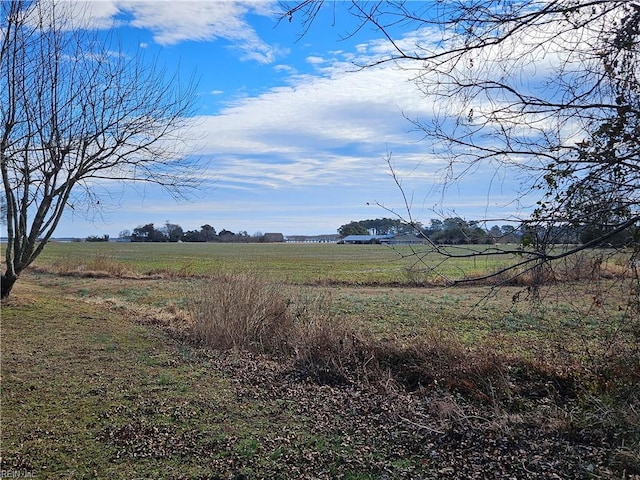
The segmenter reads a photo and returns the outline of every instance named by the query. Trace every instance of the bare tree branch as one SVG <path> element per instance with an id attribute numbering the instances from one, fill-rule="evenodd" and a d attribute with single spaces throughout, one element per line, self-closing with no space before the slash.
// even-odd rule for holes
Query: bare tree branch
<path id="1" fill-rule="evenodd" d="M 491 247 L 482 252 L 437 244 L 427 239 L 427 251 L 438 253 L 443 259 L 484 256 L 520 256 L 518 261 L 483 277 L 450 278 L 448 283 L 468 282 L 534 270 L 595 247 L 610 246 L 634 253 L 640 249 L 640 6 L 632 0 L 521 0 L 505 2 L 497 0 L 452 1 L 448 2 L 343 2 L 343 14 L 357 18 L 356 32 L 365 25 L 377 31 L 390 47 L 361 68 L 392 62 L 412 73 L 414 83 L 434 105 L 433 117 L 409 119 L 435 154 L 448 159 L 442 195 L 454 183 L 478 171 L 509 172 L 521 178 L 522 186 L 514 201 L 536 195 L 538 200 L 520 226 L 527 234 L 529 243 L 516 248 Z M 318 18 L 323 1 L 306 1 L 284 4 L 288 17 L 301 19 L 307 31 Z M 414 224 L 411 201 L 388 155 L 387 162 L 406 209 L 399 216 Z M 573 228 L 576 244 L 557 250 L 558 232 Z M 411 252 L 421 263 L 424 250 Z M 435 266 L 423 264 L 425 269 L 432 272 Z"/>
<path id="2" fill-rule="evenodd" d="M 77 5 L 67 2 L 15 2 L 2 2 L 1 11 L 4 28 L 1 47 L 0 104 L 0 165 L 7 208 L 6 217 L 8 244 L 6 254 L 7 270 L 2 277 L 2 297 L 7 296 L 20 273 L 41 253 L 68 208 L 84 207 L 90 209 L 100 203 L 99 181 L 153 183 L 178 198 L 198 186 L 198 165 L 185 148 L 182 137 L 188 128 L 195 95 L 195 85 L 192 81 L 185 86 L 139 52 L 132 56 L 119 50 L 87 29 L 76 28 L 65 9 L 75 9 Z"/>

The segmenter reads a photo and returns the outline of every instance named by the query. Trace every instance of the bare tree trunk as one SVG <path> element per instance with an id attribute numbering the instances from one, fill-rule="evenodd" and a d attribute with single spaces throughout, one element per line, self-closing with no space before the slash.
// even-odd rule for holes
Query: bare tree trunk
<path id="1" fill-rule="evenodd" d="M 0 281 L 0 299 L 4 299 L 8 297 L 18 277 L 15 275 L 10 274 L 2 274 Z"/>

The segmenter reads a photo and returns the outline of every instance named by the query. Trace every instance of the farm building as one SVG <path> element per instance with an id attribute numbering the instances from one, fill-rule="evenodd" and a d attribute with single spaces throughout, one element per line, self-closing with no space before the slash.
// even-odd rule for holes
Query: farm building
<path id="1" fill-rule="evenodd" d="M 340 238 L 338 234 L 322 234 L 320 235 L 289 235 L 286 237 L 286 241 L 292 243 L 334 243 L 338 242 Z"/>
<path id="2" fill-rule="evenodd" d="M 386 235 L 349 235 L 343 238 L 340 243 L 349 244 L 377 244 L 400 245 L 425 244 L 425 240 L 413 234 L 401 234 L 397 235 L 390 234 Z"/>
<path id="3" fill-rule="evenodd" d="M 415 234 L 401 234 L 397 235 L 394 235 L 387 239 L 384 239 L 380 242 L 391 245 L 410 245 L 423 244 L 427 241 L 424 238 L 416 236 Z"/>
<path id="4" fill-rule="evenodd" d="M 265 233 L 263 237 L 265 243 L 277 243 L 284 242 L 284 235 L 281 233 Z"/>
<path id="5" fill-rule="evenodd" d="M 377 244 L 381 243 L 385 240 L 391 239 L 392 235 L 348 235 L 341 240 L 341 243 L 348 244 Z"/>

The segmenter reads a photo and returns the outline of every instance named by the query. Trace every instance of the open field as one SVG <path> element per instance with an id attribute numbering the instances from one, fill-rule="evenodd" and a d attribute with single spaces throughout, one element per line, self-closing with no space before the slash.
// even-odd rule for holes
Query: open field
<path id="1" fill-rule="evenodd" d="M 609 278 L 543 288 L 538 303 L 528 302 L 526 287 L 417 288 L 397 252 L 381 246 L 313 245 L 113 244 L 51 244 L 33 268 L 20 279 L 10 299 L 2 305 L 2 470 L 51 478 L 477 478 L 640 478 L 640 410 L 637 318 L 628 316 L 628 283 Z M 207 305 L 212 316 L 226 280 L 242 282 L 260 276 L 258 287 L 293 311 L 282 348 L 264 351 L 252 342 L 245 348 L 215 350 L 193 337 L 194 316 Z M 244 291 L 228 298 L 242 311 L 252 297 Z M 478 262 L 457 268 L 482 270 Z"/>
<path id="2" fill-rule="evenodd" d="M 420 277 L 415 274 L 417 258 L 413 253 L 412 247 L 391 247 L 380 245 L 291 244 L 161 243 L 54 243 L 50 244 L 36 262 L 36 266 L 51 267 L 61 270 L 77 271 L 97 262 L 104 262 L 112 267 L 120 265 L 122 269 L 147 274 L 162 274 L 179 276 L 206 275 L 223 272 L 231 273 L 252 270 L 274 280 L 295 284 L 344 283 L 355 285 L 362 284 L 410 284 Z M 461 270 L 470 275 L 498 270 L 514 259 L 493 257 L 453 260 L 439 268 L 438 272 L 447 275 L 459 275 Z M 443 260 L 434 254 L 424 262 L 435 268 Z M 482 246 L 464 248 L 475 249 L 487 248 Z"/>

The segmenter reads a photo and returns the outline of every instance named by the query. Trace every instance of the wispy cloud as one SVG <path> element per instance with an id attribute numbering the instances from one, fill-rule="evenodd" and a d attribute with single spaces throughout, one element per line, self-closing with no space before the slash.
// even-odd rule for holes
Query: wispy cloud
<path id="1" fill-rule="evenodd" d="M 442 200 L 441 189 L 448 161 L 420 140 L 422 136 L 404 116 L 429 120 L 434 114 L 434 103 L 413 83 L 419 65 L 390 62 L 362 70 L 357 66 L 370 64 L 389 52 L 389 43 L 381 40 L 363 41 L 358 46 L 299 52 L 300 64 L 261 38 L 249 19 L 256 16 L 270 17 L 274 3 L 265 2 L 105 1 L 103 19 L 126 21 L 131 26 L 150 31 L 158 44 L 179 46 L 191 42 L 202 42 L 202 48 L 220 47 L 235 48 L 243 58 L 255 61 L 259 65 L 251 72 L 277 72 L 279 85 L 251 94 L 238 88 L 233 98 L 233 84 L 224 85 L 224 90 L 209 85 L 203 91 L 227 103 L 213 114 L 196 117 L 188 137 L 211 168 L 202 175 L 208 189 L 201 199 L 186 207 L 171 203 L 160 195 L 148 195 L 142 207 L 128 206 L 133 215 L 164 215 L 190 229 L 205 223 L 234 230 L 253 228 L 246 218 L 259 219 L 254 228 L 292 233 L 329 233 L 348 221 L 385 215 L 376 202 L 403 212 L 403 199 L 389 172 L 385 157 L 391 154 L 394 169 L 408 195 L 416 197 L 414 205 L 427 210 Z M 451 208 L 486 208 L 491 173 L 478 172 L 471 183 L 450 191 Z M 397 44 L 407 48 L 429 41 L 432 31 L 411 32 Z M 123 228 L 132 228 L 136 221 L 123 218 Z"/>
<path id="2" fill-rule="evenodd" d="M 120 7 L 132 15 L 131 25 L 138 28 L 147 29 L 153 32 L 154 40 L 160 45 L 172 45 L 186 41 L 210 41 L 223 38 L 240 50 L 242 58 L 254 60 L 263 63 L 271 63 L 276 59 L 277 50 L 262 40 L 251 25 L 246 20 L 247 14 L 270 15 L 269 4 L 261 5 L 254 2 L 241 2 L 219 1 L 211 2 L 176 0 L 171 1 L 142 1 L 120 2 Z"/>
<path id="3" fill-rule="evenodd" d="M 237 152 L 251 152 L 297 154 L 305 150 L 333 150 L 349 145 L 368 151 L 384 152 L 388 145 L 404 144 L 412 140 L 406 135 L 410 125 L 401 114 L 430 114 L 429 105 L 407 77 L 406 73 L 389 67 L 384 69 L 374 69 L 357 72 L 315 76 L 309 75 L 292 77 L 290 86 L 273 88 L 259 96 L 237 99 L 218 114 L 201 118 L 200 127 L 207 136 L 205 140 L 205 151 L 209 153 Z"/>
<path id="4" fill-rule="evenodd" d="M 52 0 L 41 0 L 40 4 L 47 9 L 56 8 L 57 14 L 67 28 L 104 29 L 126 25 L 152 32 L 154 41 L 160 45 L 174 45 L 186 41 L 205 42 L 219 40 L 227 41 L 230 48 L 237 49 L 242 60 L 251 60 L 266 64 L 274 62 L 279 54 L 279 49 L 263 41 L 246 18 L 251 15 L 273 18 L 275 23 L 277 2 L 265 1 L 205 1 L 183 0 L 128 0 L 72 1 L 56 3 Z"/>

